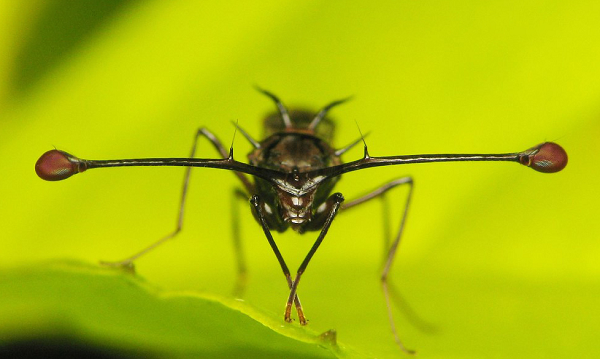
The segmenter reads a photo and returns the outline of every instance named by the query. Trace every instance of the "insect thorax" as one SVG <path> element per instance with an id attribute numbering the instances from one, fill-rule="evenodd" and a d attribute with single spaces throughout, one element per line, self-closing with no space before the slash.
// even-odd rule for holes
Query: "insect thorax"
<path id="1" fill-rule="evenodd" d="M 325 118 L 314 131 L 307 127 L 315 114 L 303 111 L 294 111 L 289 113 L 293 127 L 286 129 L 278 115 L 273 115 L 266 118 L 265 123 L 265 132 L 270 135 L 260 143 L 260 147 L 248 154 L 249 163 L 255 166 L 277 170 L 290 175 L 276 186 L 263 180 L 255 179 L 256 190 L 264 202 L 270 228 L 280 231 L 284 231 L 290 226 L 296 230 L 310 230 L 309 225 L 315 211 L 325 202 L 338 178 L 329 179 L 322 182 L 317 182 L 307 172 L 336 165 L 341 163 L 339 156 L 335 156 L 335 151 L 321 135 L 330 138 L 333 134 L 333 123 Z"/>
<path id="2" fill-rule="evenodd" d="M 293 129 L 299 132 L 306 131 L 309 125 L 315 117 L 315 113 L 307 110 L 291 110 L 289 114 Z M 272 135 L 286 130 L 280 114 L 275 112 L 265 117 L 263 124 L 263 138 L 267 138 Z M 335 130 L 335 123 L 329 118 L 325 116 L 311 133 L 315 136 L 329 143 L 332 143 Z"/>

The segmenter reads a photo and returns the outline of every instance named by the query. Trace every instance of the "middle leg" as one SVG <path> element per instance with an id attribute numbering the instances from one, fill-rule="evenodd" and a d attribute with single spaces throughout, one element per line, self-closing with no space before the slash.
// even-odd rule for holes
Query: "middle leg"
<path id="1" fill-rule="evenodd" d="M 388 276 L 400 242 L 401 236 L 403 231 L 409 208 L 413 190 L 413 179 L 410 177 L 403 177 L 386 184 L 363 196 L 349 202 L 342 207 L 343 210 L 351 208 L 375 198 L 385 195 L 385 193 L 394 188 L 401 185 L 409 184 L 409 190 L 400 223 L 399 229 L 394 240 L 387 250 L 384 266 L 381 276 L 381 283 L 384 294 L 390 327 L 395 340 L 401 350 L 408 354 L 414 354 L 415 352 L 405 347 L 399 337 L 393 316 L 390 295 L 390 290 L 388 280 Z"/>
<path id="2" fill-rule="evenodd" d="M 175 238 L 181 231 L 183 227 L 184 212 L 187 196 L 188 188 L 192 167 L 186 167 L 181 193 L 180 201 L 176 225 L 175 229 L 167 235 L 152 243 L 136 253 L 122 260 L 113 262 L 105 261 L 99 262 L 103 265 L 117 267 L 133 268 L 133 262 L 140 257 L 155 249 L 169 240 Z M 219 139 L 206 128 L 201 128 L 196 131 L 189 157 L 191 158 L 195 157 L 197 145 L 200 138 L 206 138 L 220 154 L 223 158 L 227 158 L 228 154 Z M 250 193 L 254 192 L 254 187 L 249 181 L 247 177 L 243 174 L 238 172 L 234 172 L 246 190 Z"/>

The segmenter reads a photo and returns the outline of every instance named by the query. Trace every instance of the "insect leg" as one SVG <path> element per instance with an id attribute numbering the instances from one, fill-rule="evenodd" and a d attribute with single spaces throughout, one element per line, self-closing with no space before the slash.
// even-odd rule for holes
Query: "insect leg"
<path id="1" fill-rule="evenodd" d="M 363 203 L 382 195 L 391 189 L 399 185 L 410 183 L 412 187 L 413 181 L 411 177 L 403 177 L 390 182 L 365 195 L 353 200 L 344 203 L 341 207 L 342 210 L 345 210 Z"/>
<path id="2" fill-rule="evenodd" d="M 241 237 L 240 225 L 239 202 L 240 199 L 247 203 L 248 199 L 247 194 L 239 188 L 236 188 L 233 193 L 232 204 L 232 222 L 233 226 L 232 231 L 233 242 L 236 260 L 237 272 L 236 284 L 233 291 L 233 295 L 238 298 L 242 298 L 246 288 L 247 280 L 247 268 L 242 246 Z"/>
<path id="3" fill-rule="evenodd" d="M 183 222 L 185 202 L 187 197 L 187 191 L 192 167 L 187 167 L 185 172 L 178 215 L 177 220 L 176 227 L 172 232 L 156 241 L 135 254 L 123 260 L 112 262 L 101 261 L 102 265 L 133 268 L 133 261 L 149 252 L 163 243 L 177 235 L 181 231 Z M 199 128 L 195 135 L 192 148 L 190 152 L 190 158 L 193 158 L 195 155 L 197 144 L 200 137 L 206 137 L 221 155 L 224 159 L 228 157 L 228 153 L 225 149 L 220 141 L 210 131 L 205 128 Z M 234 172 L 249 193 L 252 193 L 254 187 L 243 173 Z"/>
<path id="4" fill-rule="evenodd" d="M 275 254 L 284 274 L 289 288 L 291 289 L 293 285 L 290 272 L 276 244 L 268 227 L 265 216 L 263 212 L 261 200 L 258 195 L 253 195 L 250 200 L 251 204 L 255 211 L 259 222 L 268 241 L 272 249 Z M 301 304 L 298 296 L 295 294 L 291 301 L 294 301 L 298 314 L 299 320 L 302 324 L 306 324 L 306 321 Z"/>
<path id="5" fill-rule="evenodd" d="M 394 323 L 390 298 L 390 293 L 388 280 L 388 276 L 400 242 L 401 236 L 403 231 L 409 208 L 413 190 L 413 179 L 410 177 L 404 177 L 393 181 L 363 196 L 349 202 L 342 206 L 343 210 L 351 208 L 384 194 L 391 189 L 397 186 L 405 184 L 409 184 L 409 190 L 406 201 L 398 232 L 394 240 L 387 253 L 384 267 L 381 276 L 381 282 L 386 304 L 390 326 L 395 340 L 399 347 L 405 352 L 414 355 L 414 351 L 407 349 L 401 341 Z"/>
<path id="6" fill-rule="evenodd" d="M 291 320 L 291 305 L 296 295 L 297 288 L 302 275 L 306 269 L 306 267 L 323 240 L 344 199 L 341 193 L 335 193 L 330 196 L 326 203 L 328 212 L 322 228 L 317 239 L 301 264 L 297 272 L 297 274 L 293 282 L 288 299 L 284 316 L 285 321 L 290 322 Z M 299 318 L 300 324 L 305 325 L 306 323 L 305 318 Z M 323 215 L 327 212 L 324 211 L 323 214 Z"/>

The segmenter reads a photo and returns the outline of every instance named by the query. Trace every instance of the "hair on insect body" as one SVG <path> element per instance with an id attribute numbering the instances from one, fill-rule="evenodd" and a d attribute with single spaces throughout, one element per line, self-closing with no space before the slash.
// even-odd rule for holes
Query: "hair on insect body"
<path id="1" fill-rule="evenodd" d="M 347 210 L 385 194 L 389 190 L 402 186 L 408 186 L 408 192 L 396 236 L 388 249 L 381 276 L 381 283 L 384 293 L 390 326 L 396 343 L 405 353 L 415 353 L 402 345 L 392 315 L 388 285 L 388 276 L 399 245 L 409 208 L 413 190 L 413 178 L 402 177 L 381 186 L 358 198 L 345 202 L 341 193 L 333 192 L 336 184 L 342 174 L 372 167 L 419 163 L 465 161 L 494 161 L 515 162 L 545 173 L 558 172 L 566 166 L 568 158 L 563 148 L 553 142 L 546 142 L 521 152 L 497 154 L 435 154 L 371 157 L 363 137 L 340 149 L 335 149 L 330 145 L 334 129 L 333 122 L 327 117 L 328 111 L 346 101 L 345 99 L 332 102 L 314 114 L 304 111 L 289 111 L 275 95 L 262 89 L 257 89 L 276 103 L 278 112 L 267 117 L 264 123 L 266 136 L 264 140 L 257 141 L 235 123 L 234 125 L 253 147 L 248 156 L 248 164 L 234 160 L 233 145 L 227 151 L 218 138 L 205 128 L 200 128 L 195 135 L 189 158 L 160 158 L 105 160 L 85 160 L 56 149 L 48 151 L 40 157 L 35 166 L 36 173 L 44 180 L 53 181 L 63 180 L 89 169 L 108 167 L 147 166 L 177 166 L 186 167 L 176 228 L 169 234 L 154 242 L 139 252 L 121 261 L 102 264 L 116 266 L 132 266 L 132 262 L 178 234 L 182 227 L 184 209 L 191 169 L 195 167 L 205 167 L 232 171 L 242 184 L 243 190 L 238 191 L 239 196 L 250 201 L 253 216 L 261 227 L 282 269 L 289 291 L 284 313 L 284 321 L 291 322 L 292 306 L 296 309 L 299 323 L 304 326 L 307 322 L 298 294 L 300 280 L 313 256 L 321 244 L 338 212 Z M 271 231 L 283 232 L 290 228 L 299 233 L 318 232 L 317 238 L 293 277 L 272 236 Z M 206 138 L 220 154 L 221 158 L 196 158 L 196 146 L 199 138 Z M 341 155 L 361 142 L 365 145 L 363 158 L 345 163 L 341 162 Z M 238 249 L 238 284 L 242 289 L 246 271 L 243 258 Z"/>

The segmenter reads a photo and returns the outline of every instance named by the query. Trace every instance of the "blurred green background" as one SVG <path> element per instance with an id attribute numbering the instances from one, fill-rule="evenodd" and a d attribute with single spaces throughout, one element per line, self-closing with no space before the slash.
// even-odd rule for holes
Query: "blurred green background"
<path id="1" fill-rule="evenodd" d="M 565 171 L 548 176 L 514 164 L 489 163 L 418 165 L 373 169 L 346 175 L 337 188 L 349 199 L 400 176 L 411 174 L 416 182 L 413 205 L 392 278 L 411 308 L 435 330 L 420 330 L 399 311 L 395 312 L 401 338 L 423 358 L 540 357 L 597 357 L 600 283 L 599 170 L 592 157 L 600 150 L 600 3 L 589 1 L 385 1 L 381 2 L 239 1 L 224 3 L 192 1 L 0 1 L 0 156 L 4 164 L 0 184 L 0 267 L 9 268 L 63 258 L 90 261 L 121 259 L 172 230 L 175 225 L 183 168 L 137 168 L 94 170 L 59 183 L 42 182 L 33 171 L 36 159 L 54 146 L 87 159 L 187 156 L 197 127 L 206 126 L 228 145 L 233 135 L 232 120 L 260 139 L 262 118 L 274 105 L 251 87 L 255 83 L 278 94 L 287 105 L 316 109 L 332 100 L 354 94 L 354 100 L 331 112 L 337 123 L 336 146 L 340 147 L 359 137 L 355 120 L 366 133 L 371 155 L 426 153 L 510 152 L 523 150 L 548 139 L 564 145 L 571 159 Z M 338 330 L 338 339 L 369 355 L 387 357 L 399 354 L 389 330 L 383 297 L 378 281 L 383 249 L 382 204 L 377 200 L 338 217 L 307 270 L 299 289 L 313 331 Z M 236 178 L 227 172 L 207 169 L 193 172 L 183 233 L 177 239 L 136 262 L 139 275 L 160 288 L 230 295 L 235 276 L 231 238 Z M 288 293 L 279 266 L 247 205 L 239 208 L 250 277 L 246 300 L 256 307 L 280 317 Z M 297 267 L 317 235 L 288 233 L 275 237 L 291 268 Z M 389 196 L 390 218 L 395 228 L 406 193 L 405 189 Z M 250 147 L 240 135 L 234 144 L 239 161 Z M 203 142 L 198 151 L 203 158 L 217 156 L 211 146 Z M 362 148 L 345 154 L 346 161 L 361 157 Z"/>

